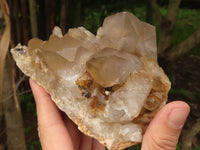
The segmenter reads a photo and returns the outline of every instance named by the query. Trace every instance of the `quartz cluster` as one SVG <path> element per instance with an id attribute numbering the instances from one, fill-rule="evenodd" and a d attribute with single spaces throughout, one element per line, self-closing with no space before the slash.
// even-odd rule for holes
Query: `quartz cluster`
<path id="1" fill-rule="evenodd" d="M 63 36 L 59 27 L 55 27 L 48 41 L 43 41 L 36 38 L 30 40 L 27 47 L 19 44 L 11 50 L 13 56 L 18 66 L 25 74 L 38 82 L 50 94 L 52 99 L 60 109 L 66 113 L 78 126 L 81 131 L 86 134 L 97 139 L 109 149 L 114 150 L 122 149 L 137 143 L 141 142 L 142 137 L 148 124 L 158 110 L 166 103 L 168 92 L 170 88 L 170 83 L 167 77 L 161 68 L 157 65 L 157 54 L 155 28 L 151 25 L 140 21 L 137 17 L 130 13 L 126 12 L 121 12 L 108 17 L 104 21 L 102 27 L 99 28 L 96 36 L 83 27 L 69 29 L 68 33 Z"/>

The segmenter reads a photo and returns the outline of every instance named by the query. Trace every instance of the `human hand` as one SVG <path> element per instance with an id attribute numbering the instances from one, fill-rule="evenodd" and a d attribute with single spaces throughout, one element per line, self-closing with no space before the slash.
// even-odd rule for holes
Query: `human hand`
<path id="1" fill-rule="evenodd" d="M 102 145 L 96 140 L 92 138 L 85 135 L 79 131 L 77 127 L 64 113 L 59 110 L 55 104 L 51 99 L 50 95 L 41 87 L 34 81 L 30 79 L 30 83 L 35 100 L 36 104 L 38 121 L 38 132 L 41 143 L 43 150 L 105 150 L 105 147 Z"/>
<path id="2" fill-rule="evenodd" d="M 60 111 L 51 99 L 49 94 L 41 87 L 34 81 L 30 79 L 30 84 L 35 98 L 37 110 L 38 120 L 38 130 L 41 143 L 43 150 L 101 150 L 105 150 L 105 147 L 96 140 L 89 137 L 80 132 L 77 127 L 65 114 Z M 185 103 L 180 101 L 176 101 L 168 104 L 163 107 L 156 115 L 149 125 L 144 135 L 142 143 L 142 150 L 175 150 L 181 130 L 189 112 L 189 106 Z"/>
<path id="3" fill-rule="evenodd" d="M 177 145 L 180 134 L 183 126 L 189 113 L 190 109 L 190 107 L 185 102 L 179 101 L 176 101 L 169 103 L 162 108 L 156 115 L 152 121 L 150 123 L 143 137 L 142 148 L 142 150 L 175 150 Z"/>

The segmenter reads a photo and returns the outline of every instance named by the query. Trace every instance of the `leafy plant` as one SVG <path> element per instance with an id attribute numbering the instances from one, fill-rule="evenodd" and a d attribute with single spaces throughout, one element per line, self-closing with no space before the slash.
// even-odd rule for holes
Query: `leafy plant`
<path id="1" fill-rule="evenodd" d="M 27 140 L 28 150 L 42 150 L 42 148 L 40 142 L 41 141 L 35 140 L 31 141 L 33 140 Z"/>
<path id="2" fill-rule="evenodd" d="M 192 92 L 188 90 L 182 88 L 178 89 L 176 89 L 172 87 L 170 90 L 169 94 L 172 95 L 177 95 L 192 99 L 195 99 L 196 95 L 198 98 L 200 94 L 196 92 Z"/>
<path id="3" fill-rule="evenodd" d="M 138 145 L 135 145 L 125 149 L 126 150 L 141 150 L 141 144 L 136 144 Z"/>
<path id="4" fill-rule="evenodd" d="M 33 97 L 32 93 L 25 93 L 27 94 L 20 95 L 19 98 L 20 103 L 22 108 L 26 110 L 28 112 L 35 112 L 36 111 L 35 108 L 35 103 L 33 101 Z"/>

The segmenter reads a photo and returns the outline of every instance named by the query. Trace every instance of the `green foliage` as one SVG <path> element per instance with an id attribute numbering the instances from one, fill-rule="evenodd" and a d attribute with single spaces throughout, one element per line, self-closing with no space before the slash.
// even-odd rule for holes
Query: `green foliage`
<path id="1" fill-rule="evenodd" d="M 28 145 L 28 150 L 42 150 L 41 145 L 39 140 L 30 139 L 26 139 L 27 147 Z M 28 127 L 24 129 L 25 134 L 27 135 L 32 134 L 31 131 L 31 127 Z"/>
<path id="2" fill-rule="evenodd" d="M 175 72 L 173 71 L 171 71 L 169 75 L 168 74 L 169 79 L 172 84 L 173 85 L 174 85 L 176 81 Z"/>
<path id="3" fill-rule="evenodd" d="M 42 148 L 39 140 L 27 140 L 28 150 L 42 150 Z"/>
<path id="4" fill-rule="evenodd" d="M 29 134 L 31 129 L 31 127 L 26 127 L 28 128 L 24 128 L 24 130 L 25 134 Z"/>
<path id="5" fill-rule="evenodd" d="M 177 21 L 174 32 L 172 41 L 172 45 L 176 45 L 187 38 L 188 37 L 200 26 L 200 12 L 199 10 L 185 9 L 180 9 L 177 18 L 178 18 Z"/>
<path id="6" fill-rule="evenodd" d="M 84 19 L 83 17 L 82 25 L 89 30 L 94 33 L 96 33 L 97 29 L 102 25 L 104 18 L 110 15 L 120 11 L 126 11 L 131 12 L 137 16 L 140 20 L 145 21 L 146 19 L 146 7 L 142 1 L 143 5 L 139 5 L 139 1 L 132 2 L 129 0 L 124 1 L 118 0 L 114 2 L 111 0 L 109 1 L 111 2 L 105 1 L 106 4 L 98 0 L 98 6 L 95 1 L 94 6 L 90 7 L 84 7 L 83 12 Z M 177 21 L 173 35 L 172 42 L 172 47 L 178 44 L 184 40 L 196 30 L 200 25 L 200 10 L 180 8 L 177 18 Z M 24 94 L 19 96 L 20 104 L 24 111 L 28 112 L 32 112 L 36 114 L 35 105 L 32 94 L 28 93 L 29 94 Z M 200 94 L 193 92 L 187 90 L 182 88 L 178 89 L 171 88 L 169 95 L 178 95 L 183 96 L 189 98 L 193 98 L 194 96 L 198 96 L 200 100 Z M 40 142 L 37 140 L 33 140 L 27 139 L 27 145 L 29 150 L 36 150 L 34 149 L 40 150 L 41 148 Z M 189 54 L 200 55 L 200 45 L 199 43 Z M 140 144 L 127 148 L 126 150 L 141 150 L 141 144 Z M 158 8 L 163 16 L 166 16 L 168 10 L 164 7 Z M 30 134 L 31 126 L 24 129 L 26 134 Z M 159 30 L 156 24 L 157 32 L 157 41 L 159 38 Z M 175 84 L 175 76 L 171 76 L 170 79 Z M 181 150 L 181 144 L 178 144 L 176 150 Z M 200 146 L 197 145 L 193 150 L 200 150 Z M 59 17 L 61 16 L 56 15 L 56 22 L 59 22 Z M 37 11 L 39 11 L 39 6 L 37 6 Z M 87 0 L 88 3 L 93 1 Z M 20 18 L 22 14 L 18 14 Z M 16 16 L 16 14 L 13 15 Z"/>
<path id="7" fill-rule="evenodd" d="M 26 93 L 28 94 L 19 95 L 19 100 L 22 108 L 26 110 L 28 112 L 35 112 L 35 103 L 31 100 L 33 100 L 33 96 L 32 93 Z"/>
<path id="8" fill-rule="evenodd" d="M 194 96 L 199 93 L 189 91 L 185 89 L 182 88 L 178 89 L 171 88 L 169 94 L 172 95 L 179 95 L 187 98 L 194 99 Z"/>
<path id="9" fill-rule="evenodd" d="M 126 150 L 141 150 L 141 144 L 136 144 L 138 145 L 135 145 L 125 149 Z"/>
<path id="10" fill-rule="evenodd" d="M 85 16 L 86 16 L 84 21 L 83 24 L 84 27 L 94 33 L 96 33 L 97 29 L 98 28 L 102 25 L 103 19 L 106 16 L 108 16 L 108 12 L 106 10 L 102 11 L 96 10 L 97 11 L 87 8 L 84 11 Z"/>
<path id="11" fill-rule="evenodd" d="M 96 7 L 88 7 L 84 8 L 84 17 L 82 25 L 87 29 L 94 33 L 96 33 L 97 29 L 101 26 L 105 17 L 109 16 L 118 12 L 125 11 L 131 12 L 135 14 L 138 18 L 144 21 L 145 21 L 146 15 L 146 7 L 143 6 L 145 5 L 140 6 L 142 2 L 138 1 L 128 0 L 123 1 L 117 0 L 119 1 L 115 1 L 115 3 L 111 2 L 107 2 L 107 4 L 103 3 L 103 2 Z M 139 4 L 139 8 L 138 6 Z"/>
<path id="12" fill-rule="evenodd" d="M 145 21 L 146 19 L 146 6 L 140 6 L 138 7 L 134 6 L 124 7 L 119 10 L 112 9 L 110 12 L 109 7 L 108 5 L 107 7 L 103 5 L 101 9 L 85 8 L 84 11 L 85 18 L 83 22 L 83 26 L 94 33 L 96 33 L 97 29 L 101 26 L 104 19 L 106 17 L 114 13 L 121 11 L 128 11 L 134 13 L 140 20 Z M 192 34 L 200 25 L 200 12 L 199 10 L 191 9 L 181 8 L 178 13 L 176 25 L 173 33 L 172 42 L 172 46 L 174 46 L 178 44 L 184 40 Z M 193 48 L 189 54 L 198 55 L 200 55 L 200 44 L 199 44 L 194 48 Z M 166 16 L 167 12 L 167 8 L 161 7 L 163 8 L 159 8 L 160 11 L 163 16 Z M 157 25 L 158 24 L 155 24 L 157 31 L 156 29 L 157 35 L 157 40 L 159 40 L 159 29 Z"/>
<path id="13" fill-rule="evenodd" d="M 194 149 L 192 150 L 200 150 L 200 145 L 196 145 Z"/>
<path id="14" fill-rule="evenodd" d="M 200 11 L 196 9 L 192 9 L 180 8 L 178 13 L 177 20 L 173 34 L 172 41 L 172 46 L 174 46 L 180 43 L 189 37 L 200 25 Z M 200 46 L 200 44 L 199 44 L 189 52 L 189 54 L 198 55 L 200 56 L 200 50 L 199 52 Z M 161 12 L 162 16 L 166 16 L 167 14 L 167 8 L 161 7 L 163 8 L 159 8 L 160 12 Z M 155 24 L 156 28 L 157 36 L 157 42 L 159 39 L 159 28 L 157 24 Z M 138 9 L 140 9 L 139 7 Z"/>
<path id="15" fill-rule="evenodd" d="M 32 100 L 33 98 L 33 97 L 32 93 L 27 93 L 19 95 L 19 99 L 22 104 L 24 101 Z"/>
<path id="16" fill-rule="evenodd" d="M 136 16 L 141 20 L 144 21 L 146 20 L 146 7 L 137 7 L 135 8 L 134 8 L 133 12 L 135 15 Z"/>
<path id="17" fill-rule="evenodd" d="M 159 8 L 159 9 L 162 16 L 166 16 L 167 14 L 167 9 L 162 7 Z"/>
<path id="18" fill-rule="evenodd" d="M 195 146 L 195 147 L 190 150 L 200 150 L 200 146 L 198 145 Z M 176 146 L 176 150 L 181 150 L 181 143 L 178 143 L 177 148 Z"/>
<path id="19" fill-rule="evenodd" d="M 41 146 L 40 141 L 36 139 L 37 140 L 33 139 L 26 139 L 27 149 L 30 150 L 42 150 Z M 26 127 L 28 128 L 24 128 L 24 131 L 26 135 L 33 134 L 31 132 L 31 128 L 33 127 Z"/>
<path id="20" fill-rule="evenodd" d="M 174 46 L 178 44 L 188 38 L 200 25 L 200 11 L 195 9 L 191 9 L 181 8 L 178 13 L 177 20 L 173 34 L 172 41 L 172 46 Z M 200 44 L 199 43 L 196 47 L 191 50 L 189 54 L 198 55 L 200 56 L 200 50 L 199 52 L 200 46 Z M 167 12 L 168 11 L 164 8 L 160 8 L 160 11 L 163 16 L 166 16 Z"/>
<path id="21" fill-rule="evenodd" d="M 181 150 L 181 145 L 182 144 L 178 143 L 176 149 L 177 150 Z"/>
<path id="22" fill-rule="evenodd" d="M 200 93 L 192 91 L 190 91 L 186 89 L 182 88 L 176 89 L 172 87 L 169 92 L 169 95 L 173 96 L 177 96 L 184 97 L 191 100 L 199 100 L 200 98 Z M 200 101 L 197 102 L 200 103 Z"/>

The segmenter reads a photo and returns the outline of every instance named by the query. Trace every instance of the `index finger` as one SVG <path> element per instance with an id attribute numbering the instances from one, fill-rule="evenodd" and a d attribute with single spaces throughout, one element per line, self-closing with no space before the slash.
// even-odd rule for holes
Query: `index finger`
<path id="1" fill-rule="evenodd" d="M 69 133 L 65 125 L 60 112 L 56 105 L 55 104 L 51 99 L 50 95 L 41 87 L 34 81 L 30 79 L 30 83 L 35 100 L 36 104 L 38 121 L 38 125 L 39 135 L 43 149 L 54 150 L 54 149 L 61 150 L 67 149 L 72 150 L 73 148 L 72 141 L 71 141 Z"/>

